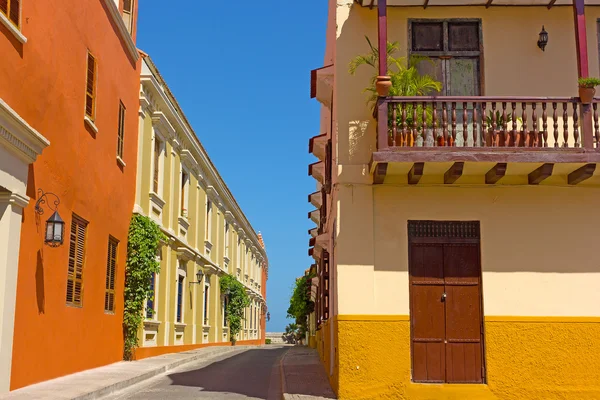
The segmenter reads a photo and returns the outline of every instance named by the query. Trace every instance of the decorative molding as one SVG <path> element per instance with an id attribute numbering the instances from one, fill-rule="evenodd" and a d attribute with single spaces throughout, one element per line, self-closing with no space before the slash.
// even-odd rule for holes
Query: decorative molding
<path id="1" fill-rule="evenodd" d="M 0 203 L 8 203 L 19 207 L 24 208 L 29 204 L 30 198 L 27 196 L 19 194 L 15 192 L 0 192 Z"/>
<path id="2" fill-rule="evenodd" d="M 195 252 L 186 247 L 178 247 L 176 251 L 179 259 L 185 261 L 189 261 L 194 260 L 196 256 Z"/>
<path id="3" fill-rule="evenodd" d="M 99 131 L 97 127 L 94 122 L 89 116 L 85 115 L 84 117 L 84 121 L 87 126 L 95 133 L 97 134 Z"/>
<path id="4" fill-rule="evenodd" d="M 27 43 L 27 39 L 22 33 L 19 28 L 14 25 L 3 13 L 0 13 L 0 21 L 16 38 L 19 42 L 23 44 Z"/>
<path id="5" fill-rule="evenodd" d="M 117 26 L 119 33 L 121 37 L 125 43 L 128 53 L 134 63 L 138 61 L 139 55 L 135 44 L 123 20 L 122 16 L 117 7 L 114 0 L 103 0 L 104 3 L 109 11 L 110 15 Z"/>
<path id="6" fill-rule="evenodd" d="M 173 127 L 164 113 L 160 111 L 154 111 L 152 114 L 152 119 L 153 123 L 157 126 L 161 132 L 167 139 L 172 139 L 175 135 L 175 128 Z"/>
<path id="7" fill-rule="evenodd" d="M 5 144 L 7 149 L 28 164 L 35 162 L 37 157 L 50 143 L 47 139 L 34 129 L 18 114 L 13 109 L 9 107 L 7 103 L 0 99 L 0 143 Z"/>
<path id="8" fill-rule="evenodd" d="M 224 215 L 227 222 L 234 224 L 234 215 L 229 211 L 225 211 Z"/>

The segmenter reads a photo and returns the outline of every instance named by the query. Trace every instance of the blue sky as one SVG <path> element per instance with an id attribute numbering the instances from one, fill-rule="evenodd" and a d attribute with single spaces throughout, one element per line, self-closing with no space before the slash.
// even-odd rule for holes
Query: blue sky
<path id="1" fill-rule="evenodd" d="M 310 69 L 321 67 L 323 62 L 327 13 L 327 0 L 284 1 L 280 0 L 250 1 L 246 0 L 218 1 L 179 0 L 177 8 L 161 7 L 157 1 L 140 1 L 137 44 L 140 49 L 150 54 L 184 111 L 216 167 L 254 228 L 263 233 L 270 264 L 267 298 L 271 319 L 267 326 L 267 331 L 282 331 L 287 323 L 286 312 L 294 279 L 310 266 L 312 259 L 308 257 L 308 229 L 315 226 L 306 216 L 311 207 L 307 202 L 307 195 L 315 190 L 315 181 L 307 176 L 307 165 L 315 160 L 308 152 L 308 139 L 319 133 L 319 107 L 317 101 L 310 98 Z"/>

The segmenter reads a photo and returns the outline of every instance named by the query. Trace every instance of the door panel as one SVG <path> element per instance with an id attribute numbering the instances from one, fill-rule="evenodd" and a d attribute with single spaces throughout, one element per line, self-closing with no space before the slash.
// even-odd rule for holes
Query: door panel
<path id="1" fill-rule="evenodd" d="M 413 245 L 411 249 L 411 311 L 413 346 L 413 377 L 415 381 L 445 382 L 445 353 L 444 342 L 445 338 L 444 315 L 444 307 L 441 300 L 444 292 L 443 265 L 443 245 Z"/>
<path id="2" fill-rule="evenodd" d="M 446 242 L 437 235 L 433 235 L 430 244 L 421 237 L 418 243 L 410 242 L 410 284 L 413 381 L 420 382 L 483 383 L 483 346 L 481 300 L 481 290 L 479 244 L 467 241 L 463 242 L 454 238 Z M 447 232 L 457 227 L 453 225 L 448 225 Z"/>

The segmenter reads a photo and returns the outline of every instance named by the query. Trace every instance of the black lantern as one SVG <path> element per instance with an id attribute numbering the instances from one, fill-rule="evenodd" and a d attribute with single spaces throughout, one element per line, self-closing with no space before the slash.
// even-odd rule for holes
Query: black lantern
<path id="1" fill-rule="evenodd" d="M 35 212 L 40 216 L 44 214 L 44 208 L 42 207 L 45 203 L 54 212 L 50 218 L 46 221 L 46 225 L 44 243 L 51 247 L 58 247 L 63 244 L 64 238 L 64 227 L 65 223 L 58 213 L 58 206 L 60 203 L 60 199 L 54 193 L 45 193 L 42 189 L 38 189 L 38 199 L 35 205 Z M 54 197 L 53 205 L 49 204 L 49 197 Z"/>
<path id="2" fill-rule="evenodd" d="M 267 321 L 270 321 L 270 312 L 267 312 Z"/>
<path id="3" fill-rule="evenodd" d="M 539 39 L 537 43 L 538 47 L 544 51 L 545 51 L 545 48 L 548 42 L 548 33 L 549 32 L 545 31 L 545 27 L 543 25 L 542 30 L 539 34 Z"/>
<path id="4" fill-rule="evenodd" d="M 196 274 L 196 277 L 197 281 L 195 282 L 189 282 L 190 286 L 192 284 L 200 284 L 202 283 L 202 279 L 204 275 L 203 271 L 200 269 L 199 269 Z"/>
<path id="5" fill-rule="evenodd" d="M 57 247 L 63 244 L 64 236 L 64 227 L 65 223 L 60 216 L 56 210 L 52 215 L 46 222 L 46 228 L 45 243 L 51 247 Z"/>

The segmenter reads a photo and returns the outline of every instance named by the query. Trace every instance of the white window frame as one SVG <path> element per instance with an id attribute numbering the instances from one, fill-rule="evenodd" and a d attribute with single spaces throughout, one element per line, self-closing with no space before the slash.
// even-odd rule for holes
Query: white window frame
<path id="1" fill-rule="evenodd" d="M 210 279 L 208 275 L 204 275 L 204 283 L 203 288 L 204 286 L 203 297 L 203 320 L 202 322 L 203 326 L 209 326 L 210 320 L 209 322 L 210 310 Z"/>
<path id="2" fill-rule="evenodd" d="M 210 243 L 212 243 L 211 238 L 212 240 L 212 223 L 214 208 L 215 206 L 208 196 L 205 205 L 205 217 L 207 218 L 207 222 L 205 225 L 205 235 L 206 239 L 205 240 Z M 210 203 L 210 207 L 209 209 L 209 205 Z"/>
<path id="3" fill-rule="evenodd" d="M 178 265 L 177 277 L 176 294 L 174 307 L 175 325 L 185 325 L 185 291 L 187 274 L 184 265 L 180 259 Z M 182 299 L 181 304 L 181 322 L 177 321 L 177 299 L 179 296 L 179 285 L 178 285 L 180 277 L 183 277 L 183 281 L 182 288 L 183 292 L 181 298 Z"/>
<path id="4" fill-rule="evenodd" d="M 157 128 L 153 126 L 152 147 L 151 167 L 150 182 L 150 187 L 151 192 L 158 196 L 159 198 L 163 199 L 164 185 L 164 175 L 165 167 L 164 167 L 166 155 L 166 138 L 161 134 Z M 157 137 L 160 142 L 159 167 L 158 193 L 154 193 L 154 161 L 155 159 L 154 154 L 155 144 Z"/>
<path id="5" fill-rule="evenodd" d="M 183 205 L 186 211 L 185 219 L 187 219 L 189 215 L 189 206 L 190 188 L 191 174 L 183 164 L 181 164 L 181 169 L 179 183 L 180 183 L 179 188 L 181 194 L 181 186 L 185 185 L 184 190 L 184 194 Z M 179 215 L 183 217 L 184 216 L 183 211 L 181 208 L 181 202 L 180 200 L 179 209 Z M 184 173 L 187 177 L 187 180 L 183 183 L 183 179 Z"/>

